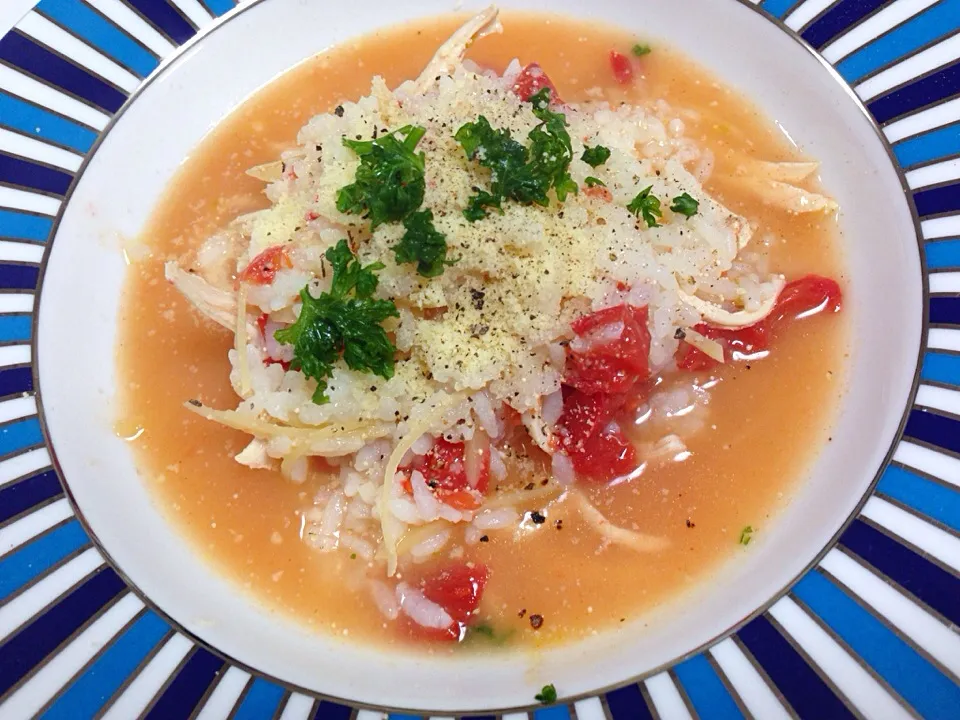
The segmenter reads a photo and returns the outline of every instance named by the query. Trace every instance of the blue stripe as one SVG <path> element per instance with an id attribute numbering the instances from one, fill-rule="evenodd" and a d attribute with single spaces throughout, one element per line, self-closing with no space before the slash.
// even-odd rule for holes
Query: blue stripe
<path id="1" fill-rule="evenodd" d="M 33 391 L 32 367 L 18 367 L 2 370 L 0 370 L 0 397 L 26 392 Z"/>
<path id="2" fill-rule="evenodd" d="M 819 572 L 814 571 L 806 574 L 793 589 L 794 594 L 825 622 L 849 647 L 869 664 L 894 690 L 917 710 L 922 717 L 951 717 L 960 707 L 960 685 L 955 684 L 849 595 Z"/>
<path id="3" fill-rule="evenodd" d="M 960 579 L 945 571 L 933 563 L 863 521 L 858 519 L 851 524 L 840 539 L 841 544 L 941 614 L 955 625 L 960 625 Z"/>
<path id="4" fill-rule="evenodd" d="M 389 713 L 388 720 L 422 720 L 421 716 L 402 714 Z M 318 707 L 318 711 L 315 715 L 315 720 L 327 720 L 320 715 Z"/>
<path id="5" fill-rule="evenodd" d="M 90 542 L 78 521 L 74 519 L 40 536 L 0 561 L 0 602 L 4 601 L 8 596 L 47 571 L 62 560 Z"/>
<path id="6" fill-rule="evenodd" d="M 204 5 L 216 16 L 220 16 L 231 10 L 235 6 L 233 0 L 202 0 Z"/>
<path id="7" fill-rule="evenodd" d="M 11 483 L 0 488 L 0 525 L 40 504 L 48 501 L 63 494 L 63 489 L 54 469 L 46 472 L 37 474 L 19 481 Z"/>
<path id="8" fill-rule="evenodd" d="M 894 145 L 893 149 L 901 166 L 905 168 L 922 163 L 927 163 L 938 159 L 960 154 L 960 123 L 955 123 L 900 141 Z"/>
<path id="9" fill-rule="evenodd" d="M 943 269 L 960 267 L 960 239 L 954 238 L 949 239 L 938 240 L 926 242 L 924 247 L 928 269 Z M 958 133 L 960 133 L 960 127 L 958 127 Z"/>
<path id="10" fill-rule="evenodd" d="M 198 646 L 179 670 L 176 676 L 166 687 L 145 716 L 146 720 L 165 720 L 171 718 L 186 718 L 190 716 L 224 666 L 223 659 Z"/>
<path id="11" fill-rule="evenodd" d="M 948 325 L 960 325 L 960 297 L 945 297 L 939 296 L 929 298 L 929 322 L 933 324 Z"/>
<path id="12" fill-rule="evenodd" d="M 960 0 L 942 0 L 883 36 L 867 44 L 836 64 L 836 68 L 847 81 L 853 83 L 888 64 L 892 64 L 923 46 L 954 30 L 956 26 L 956 18 L 960 13 Z"/>
<path id="13" fill-rule="evenodd" d="M 348 720 L 352 714 L 351 708 L 331 701 L 321 701 L 317 706 L 313 716 L 313 720 Z M 400 717 L 413 717 L 411 716 L 396 716 L 391 714 L 389 718 Z"/>
<path id="14" fill-rule="evenodd" d="M 97 136 L 96 132 L 86 127 L 0 91 L 0 118 L 6 127 L 19 131 L 28 136 L 38 138 L 62 145 L 83 153 L 90 149 Z"/>
<path id="15" fill-rule="evenodd" d="M 698 716 L 706 720 L 716 719 L 721 720 L 735 719 L 744 717 L 733 698 L 705 655 L 701 654 L 693 657 L 677 665 L 673 669 L 683 686 Z"/>
<path id="16" fill-rule="evenodd" d="M 960 93 L 960 63 L 955 62 L 943 69 L 891 92 L 869 103 L 867 107 L 877 122 L 882 124 Z"/>
<path id="17" fill-rule="evenodd" d="M 917 475 L 901 467 L 891 465 L 884 472 L 878 484 L 878 490 L 886 495 L 955 530 L 960 532 L 960 492 L 946 487 L 938 483 Z"/>
<path id="18" fill-rule="evenodd" d="M 0 59 L 80 98 L 110 113 L 116 112 L 126 99 L 126 95 L 109 84 L 44 48 L 15 30 L 0 38 Z"/>
<path id="19" fill-rule="evenodd" d="M 141 77 L 148 75 L 159 63 L 158 59 L 149 51 L 98 13 L 79 0 L 41 0 L 35 8 L 84 39 L 90 44 L 128 68 Z"/>
<path id="20" fill-rule="evenodd" d="M 918 214 L 924 216 L 954 212 L 960 209 L 960 183 L 954 183 L 934 188 L 915 192 L 914 199 Z"/>
<path id="21" fill-rule="evenodd" d="M 771 15 L 778 18 L 782 18 L 792 6 L 796 4 L 796 0 L 762 0 L 760 7 L 765 11 Z"/>
<path id="22" fill-rule="evenodd" d="M 960 385 L 960 355 L 956 355 L 934 352 L 926 352 L 924 357 L 921 369 L 921 379 L 945 384 Z"/>
<path id="23" fill-rule="evenodd" d="M 46 166 L 0 152 L 0 181 L 15 186 L 19 186 L 29 190 L 33 190 L 60 195 L 65 194 L 72 180 L 72 174 Z"/>
<path id="24" fill-rule="evenodd" d="M 236 710 L 231 720 L 256 720 L 273 717 L 279 704 L 285 692 L 283 688 L 262 678 L 256 678 L 243 698 L 241 705 Z"/>
<path id="25" fill-rule="evenodd" d="M 633 683 L 605 694 L 612 720 L 653 720 L 653 716 L 649 709 L 638 684 Z"/>
<path id="26" fill-rule="evenodd" d="M 95 717 L 97 713 L 129 677 L 163 638 L 170 627 L 153 611 L 146 611 L 102 652 L 100 656 L 61 694 L 42 716 L 42 720 L 70 720 Z"/>
<path id="27" fill-rule="evenodd" d="M 6 455 L 33 446 L 41 445 L 44 441 L 38 418 L 32 417 L 13 422 L 0 428 L 0 455 Z"/>
<path id="28" fill-rule="evenodd" d="M 818 49 L 822 49 L 829 41 L 843 33 L 869 15 L 879 7 L 885 4 L 885 0 L 841 0 L 810 25 L 801 35 L 809 43 Z"/>
<path id="29" fill-rule="evenodd" d="M 45 241 L 49 235 L 53 221 L 50 217 L 33 215 L 10 210 L 0 209 L 0 237 L 39 241 Z M 0 102 L 0 114 L 2 114 L 2 102 Z"/>
<path id="30" fill-rule="evenodd" d="M 910 412 L 904 431 L 904 435 L 915 439 L 960 453 L 960 422 L 922 409 L 915 409 Z"/>
<path id="31" fill-rule="evenodd" d="M 27 340 L 31 337 L 32 323 L 32 316 L 27 314 L 16 314 L 12 315 L 0 315 L 0 343 L 7 343 L 20 340 Z"/>
<path id="32" fill-rule="evenodd" d="M 569 720 L 570 714 L 566 705 L 559 704 L 533 711 L 533 720 Z"/>
<path id="33" fill-rule="evenodd" d="M 178 45 L 182 45 L 190 39 L 196 32 L 187 20 L 173 7 L 164 0 L 127 0 L 128 4 L 135 8 L 158 29 L 165 34 Z"/>
<path id="34" fill-rule="evenodd" d="M 102 611 L 103 607 L 125 589 L 124 583 L 111 568 L 104 566 L 87 580 L 70 592 L 55 605 L 25 626 L 0 646 L 0 696 L 2 696 L 59 646 L 93 617 Z"/>
<path id="35" fill-rule="evenodd" d="M 817 673 L 769 621 L 762 614 L 738 631 L 738 636 L 788 702 L 801 718 L 854 718 L 852 714 L 832 690 L 823 681 Z"/>
<path id="36" fill-rule="evenodd" d="M 32 290 L 36 288 L 39 277 L 39 267 L 35 265 L 25 265 L 0 263 L 0 288 L 9 289 L 21 289 Z"/>

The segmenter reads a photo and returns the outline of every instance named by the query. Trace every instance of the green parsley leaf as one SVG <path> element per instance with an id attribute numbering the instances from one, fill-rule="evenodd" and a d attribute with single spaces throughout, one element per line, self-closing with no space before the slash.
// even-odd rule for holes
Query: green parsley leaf
<path id="1" fill-rule="evenodd" d="M 555 687 L 552 683 L 547 685 L 543 686 L 540 693 L 536 695 L 534 699 L 544 705 L 547 705 L 556 702 L 557 698 L 557 692 Z"/>
<path id="2" fill-rule="evenodd" d="M 635 44 L 631 50 L 632 54 L 637 57 L 641 57 L 648 54 L 652 51 L 650 46 L 646 44 Z"/>
<path id="3" fill-rule="evenodd" d="M 343 144 L 354 151 L 360 158 L 360 164 L 356 171 L 355 182 L 340 189 L 336 199 L 337 210 L 349 214 L 365 214 L 370 220 L 372 230 L 384 222 L 401 220 L 420 206 L 424 197 L 425 188 L 424 169 L 424 153 L 413 152 L 426 131 L 423 127 L 409 125 L 369 141 L 359 141 L 342 138 Z"/>
<path id="4" fill-rule="evenodd" d="M 592 176 L 587 176 L 584 181 L 588 187 L 601 186 L 606 187 L 606 184 L 601 180 L 597 178 Z"/>
<path id="5" fill-rule="evenodd" d="M 420 275 L 429 278 L 441 275 L 446 265 L 452 265 L 454 261 L 446 260 L 447 248 L 446 237 L 433 226 L 433 213 L 429 209 L 410 214 L 403 222 L 406 232 L 393 249 L 397 264 L 417 262 L 417 270 Z"/>
<path id="6" fill-rule="evenodd" d="M 375 374 L 388 379 L 395 373 L 395 349 L 381 323 L 389 317 L 399 317 L 399 312 L 392 301 L 371 298 L 377 284 L 376 271 L 384 266 L 380 263 L 364 266 L 354 257 L 345 240 L 341 240 L 336 247 L 328 249 L 325 256 L 334 269 L 331 291 L 314 298 L 306 285 L 301 291 L 302 309 L 294 324 L 275 332 L 277 342 L 294 345 L 294 357 L 291 367 L 316 380 L 318 384 L 312 400 L 318 404 L 326 403 L 327 378 L 331 376 L 336 362 L 341 356 L 351 369 Z"/>
<path id="7" fill-rule="evenodd" d="M 549 87 L 544 87 L 528 99 L 533 105 L 533 113 L 542 122 L 527 134 L 531 142 L 530 151 L 530 161 L 537 175 L 545 174 L 551 183 L 559 201 L 563 202 L 569 192 L 576 194 L 579 186 L 572 180 L 568 170 L 573 157 L 570 136 L 566 129 L 567 124 L 564 114 L 551 111 L 549 107 L 551 91 Z"/>
<path id="8" fill-rule="evenodd" d="M 674 198 L 670 207 L 671 211 L 684 215 L 689 218 L 698 213 L 699 202 L 690 196 L 687 192 L 684 193 Z"/>
<path id="9" fill-rule="evenodd" d="M 581 156 L 582 161 L 595 168 L 604 163 L 609 159 L 611 152 L 607 147 L 601 146 L 586 146 Z"/>
<path id="10" fill-rule="evenodd" d="M 740 534 L 739 543 L 742 545 L 748 545 L 751 541 L 754 530 L 750 525 L 744 527 Z"/>
<path id="11" fill-rule="evenodd" d="M 655 196 L 651 194 L 652 186 L 648 186 L 634 197 L 627 206 L 628 211 L 638 217 L 642 216 L 643 219 L 649 228 L 659 227 L 658 218 L 662 218 L 662 214 L 660 200 Z"/>

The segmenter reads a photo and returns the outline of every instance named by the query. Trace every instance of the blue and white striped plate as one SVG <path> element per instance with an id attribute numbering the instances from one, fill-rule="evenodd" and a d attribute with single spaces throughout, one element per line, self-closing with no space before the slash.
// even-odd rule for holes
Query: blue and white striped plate
<path id="1" fill-rule="evenodd" d="M 897 717 L 960 718 L 960 189 L 960 0 L 764 0 L 759 7 L 814 47 L 849 82 L 882 129 L 904 173 L 921 223 L 928 276 L 928 333 L 919 389 L 900 441 L 874 492 L 820 563 L 765 612 L 702 653 L 657 674 L 600 696 L 532 712 L 536 720 L 668 717 Z M 112 570 L 80 526 L 54 470 L 37 415 L 32 360 L 32 316 L 44 249 L 64 198 L 86 155 L 130 94 L 176 49 L 234 7 L 232 0 L 42 0 L 0 42 L 0 562 L 0 718 L 185 717 L 372 719 L 383 714 L 296 692 L 233 665 L 161 618 Z"/>

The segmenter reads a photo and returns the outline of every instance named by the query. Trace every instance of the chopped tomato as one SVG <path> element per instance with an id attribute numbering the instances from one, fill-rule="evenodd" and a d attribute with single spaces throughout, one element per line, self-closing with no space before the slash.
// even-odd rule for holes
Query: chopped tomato
<path id="1" fill-rule="evenodd" d="M 624 304 L 602 310 L 581 318 L 572 324 L 573 331 L 589 345 L 588 349 L 579 351 L 568 348 L 564 383 L 585 393 L 624 393 L 649 375 L 648 358 L 651 337 L 647 327 L 647 309 Z"/>
<path id="2" fill-rule="evenodd" d="M 474 612 L 479 605 L 490 573 L 484 564 L 457 564 L 445 568 L 423 580 L 420 584 L 423 593 L 426 598 L 440 606 L 449 614 L 454 622 L 447 628 L 439 629 L 425 628 L 412 622 L 407 623 L 408 630 L 415 637 L 434 640 L 461 641 L 465 635 L 466 630 L 475 617 Z"/>
<path id="3" fill-rule="evenodd" d="M 267 285 L 273 282 L 279 269 L 284 268 L 292 268 L 292 263 L 284 247 L 279 245 L 268 248 L 255 257 L 238 276 L 238 281 L 259 285 Z"/>
<path id="4" fill-rule="evenodd" d="M 807 275 L 786 285 L 779 295 L 775 309 L 770 319 L 776 324 L 783 320 L 791 320 L 800 319 L 824 312 L 838 313 L 842 305 L 842 293 L 837 283 L 832 279 L 815 275 Z"/>
<path id="5" fill-rule="evenodd" d="M 563 412 L 558 422 L 562 450 L 569 456 L 578 476 L 601 481 L 606 481 L 629 473 L 637 467 L 636 451 L 619 427 L 612 423 L 613 417 L 629 399 L 625 394 L 586 393 L 573 389 L 567 389 L 564 393 Z"/>
<path id="6" fill-rule="evenodd" d="M 484 455 L 476 485 L 472 489 L 468 482 L 464 456 L 465 448 L 464 443 L 455 443 L 439 438 L 425 455 L 416 459 L 412 465 L 400 468 L 404 471 L 416 470 L 420 472 L 438 500 L 458 510 L 470 510 L 478 508 L 489 482 L 489 452 Z M 412 493 L 408 478 L 402 485 L 405 492 Z"/>
<path id="7" fill-rule="evenodd" d="M 604 186 L 598 185 L 588 186 L 584 188 L 584 195 L 591 197 L 595 197 L 606 202 L 611 202 L 613 198 L 610 190 Z"/>
<path id="8" fill-rule="evenodd" d="M 633 69 L 631 61 L 627 56 L 612 49 L 609 56 L 611 68 L 616 80 L 621 84 L 629 84 L 633 79 Z"/>
<path id="9" fill-rule="evenodd" d="M 635 447 L 625 436 L 622 430 L 617 425 L 611 425 L 567 450 L 573 466 L 579 477 L 604 482 L 626 475 L 635 470 L 638 466 Z"/>
<path id="10" fill-rule="evenodd" d="M 555 87 L 549 77 L 537 63 L 530 63 L 520 72 L 513 86 L 514 93 L 523 101 L 527 101 L 545 86 L 551 90 L 551 103 L 562 103 Z"/>

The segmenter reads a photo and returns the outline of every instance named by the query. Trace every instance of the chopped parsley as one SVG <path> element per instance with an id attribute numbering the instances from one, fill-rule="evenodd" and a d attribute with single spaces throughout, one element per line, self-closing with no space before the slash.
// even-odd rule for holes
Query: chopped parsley
<path id="1" fill-rule="evenodd" d="M 428 209 L 410 214 L 403 222 L 406 231 L 400 241 L 393 248 L 397 264 L 410 263 L 417 263 L 417 271 L 421 276 L 431 278 L 441 275 L 444 271 L 445 266 L 453 264 L 454 261 L 446 259 L 447 247 L 445 236 L 434 228 L 432 211 Z"/>
<path id="2" fill-rule="evenodd" d="M 656 221 L 662 217 L 661 204 L 659 199 L 655 196 L 651 194 L 652 186 L 651 185 L 639 192 L 627 206 L 628 211 L 638 217 L 642 216 L 643 219 L 649 228 L 659 227 L 661 224 Z"/>
<path id="3" fill-rule="evenodd" d="M 609 159 L 611 152 L 607 147 L 597 145 L 592 147 L 586 145 L 581 157 L 582 161 L 595 168 L 604 163 Z"/>
<path id="4" fill-rule="evenodd" d="M 637 57 L 641 57 L 652 52 L 651 47 L 647 44 L 640 44 L 638 43 L 633 46 L 631 50 L 632 54 Z"/>
<path id="5" fill-rule="evenodd" d="M 507 198 L 521 203 L 545 206 L 549 204 L 548 192 L 552 187 L 559 201 L 564 201 L 568 193 L 577 193 L 578 187 L 569 174 L 569 165 L 573 157 L 570 137 L 566 127 L 565 115 L 549 110 L 550 88 L 544 87 L 530 98 L 534 115 L 541 121 L 528 134 L 529 146 L 525 146 L 513 138 L 508 130 L 493 128 L 484 116 L 479 116 L 477 121 L 464 124 L 455 132 L 455 138 L 463 148 L 468 158 L 491 170 L 490 191 L 478 189 L 462 213 L 471 222 L 485 218 L 489 207 L 502 211 L 502 201 Z"/>
<path id="6" fill-rule="evenodd" d="M 534 699 L 544 705 L 553 704 L 557 699 L 557 692 L 555 686 L 552 684 L 548 684 L 543 686 L 540 693 L 536 695 Z"/>
<path id="7" fill-rule="evenodd" d="M 670 207 L 672 211 L 683 215 L 689 218 L 698 213 L 699 202 L 690 196 L 687 192 L 684 193 L 674 198 Z"/>
<path id="8" fill-rule="evenodd" d="M 500 646 L 504 645 L 514 633 L 510 630 L 505 632 L 498 632 L 494 627 L 487 623 L 483 622 L 468 626 L 466 632 L 465 640 L 469 640 L 472 638 L 481 638 L 494 644 Z"/>
<path id="9" fill-rule="evenodd" d="M 744 527 L 740 534 L 739 541 L 740 545 L 748 545 L 751 540 L 754 529 L 749 525 Z"/>
<path id="10" fill-rule="evenodd" d="M 593 176 L 589 176 L 585 178 L 585 184 L 589 187 L 601 186 L 606 187 L 606 184 L 601 180 Z"/>
<path id="11" fill-rule="evenodd" d="M 307 285 L 301 291 L 302 309 L 295 323 L 275 332 L 277 342 L 294 345 L 294 357 L 291 367 L 316 380 L 318 384 L 313 396 L 314 403 L 323 404 L 330 400 L 326 395 L 327 382 L 340 355 L 351 369 L 374 374 L 389 379 L 395 372 L 394 348 L 381 324 L 387 318 L 400 316 L 392 301 L 371 298 L 378 282 L 375 272 L 384 267 L 382 262 L 364 266 L 354 257 L 345 240 L 341 239 L 337 246 L 326 251 L 325 256 L 334 268 L 331 290 L 314 299 Z"/>
<path id="12" fill-rule="evenodd" d="M 424 164 L 424 152 L 416 153 L 415 148 L 426 132 L 423 127 L 408 125 L 370 141 L 352 140 L 344 137 L 342 143 L 360 156 L 360 164 L 356 171 L 355 182 L 340 189 L 336 199 L 337 210 L 349 214 L 363 214 L 370 219 L 372 230 L 384 222 L 401 220 L 421 206 L 425 194 Z"/>

